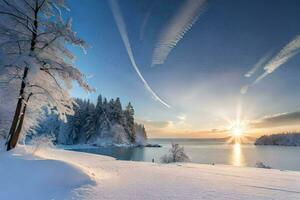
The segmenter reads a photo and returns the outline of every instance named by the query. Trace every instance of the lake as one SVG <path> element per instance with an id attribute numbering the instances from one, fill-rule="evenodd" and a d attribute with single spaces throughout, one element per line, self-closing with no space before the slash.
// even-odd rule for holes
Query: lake
<path id="1" fill-rule="evenodd" d="M 135 148 L 113 147 L 104 147 L 84 149 L 73 149 L 77 151 L 111 156 L 121 160 L 144 161 L 151 162 L 153 158 L 155 162 L 159 162 L 160 157 L 168 152 L 172 142 L 177 143 L 184 146 L 186 152 L 191 158 L 192 162 L 206 164 L 222 164 L 238 166 L 247 166 L 254 167 L 256 163 L 260 161 L 269 166 L 276 169 L 300 171 L 300 147 L 270 146 L 256 146 L 252 144 L 228 144 L 225 140 L 205 139 L 149 139 L 148 142 L 152 144 L 159 144 L 163 146 L 160 148 Z"/>

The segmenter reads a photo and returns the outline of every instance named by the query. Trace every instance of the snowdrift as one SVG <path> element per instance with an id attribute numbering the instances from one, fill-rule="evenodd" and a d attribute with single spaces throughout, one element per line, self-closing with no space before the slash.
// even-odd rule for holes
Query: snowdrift
<path id="1" fill-rule="evenodd" d="M 62 199 L 67 198 L 74 189 L 88 185 L 93 185 L 94 181 L 89 176 L 76 166 L 62 161 L 46 159 L 31 155 L 23 148 L 19 148 L 11 152 L 1 153 L 0 156 L 0 186 L 1 190 L 0 195 L 0 199 L 11 199 L 15 200 L 22 199 L 34 200 L 53 199 Z"/>

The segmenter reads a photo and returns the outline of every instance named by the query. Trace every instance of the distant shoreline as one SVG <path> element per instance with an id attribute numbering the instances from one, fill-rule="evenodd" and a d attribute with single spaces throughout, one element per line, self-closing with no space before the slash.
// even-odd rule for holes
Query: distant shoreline
<path id="1" fill-rule="evenodd" d="M 277 134 L 265 135 L 258 138 L 256 140 L 254 144 L 255 145 L 260 145 L 279 146 L 300 146 L 300 133 L 283 133 L 281 134 Z"/>

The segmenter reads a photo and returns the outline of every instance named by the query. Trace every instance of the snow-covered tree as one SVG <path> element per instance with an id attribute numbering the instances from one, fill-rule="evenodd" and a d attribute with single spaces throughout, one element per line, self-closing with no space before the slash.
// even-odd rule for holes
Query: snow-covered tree
<path id="1" fill-rule="evenodd" d="M 112 99 L 109 101 L 108 106 L 107 113 L 108 117 L 112 124 L 118 124 L 122 125 L 124 120 L 123 119 L 123 113 L 121 103 L 119 98 L 115 99 L 117 100 Z"/>
<path id="2" fill-rule="evenodd" d="M 129 102 L 125 109 L 124 114 L 124 123 L 126 131 L 127 131 L 131 141 L 132 142 L 134 143 L 136 138 L 135 133 L 134 116 L 134 109 L 131 104 L 130 102 Z"/>
<path id="3" fill-rule="evenodd" d="M 146 130 L 144 126 L 145 125 L 134 123 L 135 137 L 135 143 L 139 145 L 145 145 L 147 140 L 147 135 Z"/>
<path id="4" fill-rule="evenodd" d="M 9 103 L 15 105 L 15 109 L 10 130 L 7 136 L 8 138 L 7 150 L 14 148 L 18 141 L 21 132 L 26 130 L 35 123 L 40 111 L 43 106 L 49 106 L 55 109 L 60 118 L 65 120 L 67 114 L 72 116 L 74 102 L 69 95 L 69 91 L 72 86 L 73 79 L 83 88 L 88 91 L 93 91 L 86 83 L 83 75 L 73 64 L 74 57 L 66 45 L 71 45 L 78 46 L 84 49 L 86 45 L 84 41 L 76 36 L 76 33 L 72 31 L 72 19 L 64 20 L 62 16 L 62 11 L 67 10 L 64 0 L 0 0 L 0 58 L 1 56 L 0 70 L 2 82 L 1 86 L 6 89 L 8 87 L 16 91 L 9 91 L 13 94 L 17 93 Z M 2 96 L 7 94 L 0 94 Z"/>
<path id="5" fill-rule="evenodd" d="M 83 131 L 85 135 L 86 140 L 89 140 L 94 133 L 95 135 L 96 129 L 97 119 L 97 115 L 95 111 L 95 107 L 94 104 L 93 104 L 88 101 L 87 108 L 85 111 L 86 113 L 86 117 L 84 121 L 85 122 L 83 126 Z"/>
<path id="6" fill-rule="evenodd" d="M 162 163 L 182 162 L 190 162 L 190 160 L 189 156 L 185 153 L 184 148 L 185 147 L 180 147 L 179 144 L 176 144 L 172 143 L 172 146 L 170 150 L 169 149 L 169 153 L 161 157 L 160 159 Z"/>
<path id="7" fill-rule="evenodd" d="M 99 116 L 103 114 L 104 111 L 103 106 L 102 96 L 100 94 L 97 99 L 96 107 L 95 110 L 96 108 L 97 118 L 99 118 Z"/>

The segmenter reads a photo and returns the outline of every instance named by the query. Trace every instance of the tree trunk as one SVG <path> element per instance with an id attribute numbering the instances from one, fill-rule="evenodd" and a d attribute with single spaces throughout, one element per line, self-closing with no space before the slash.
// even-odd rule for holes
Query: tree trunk
<path id="1" fill-rule="evenodd" d="M 27 65 L 24 70 L 24 74 L 23 74 L 21 87 L 18 101 L 15 113 L 11 127 L 8 137 L 7 147 L 7 151 L 8 151 L 15 147 L 18 141 L 21 132 L 24 119 L 26 110 L 26 103 L 23 107 L 23 110 L 22 108 L 24 97 L 24 90 L 26 86 L 26 82 L 25 82 L 28 72 L 29 68 Z M 36 42 L 37 38 L 38 22 L 38 16 L 39 8 L 38 1 L 36 0 L 35 8 L 34 13 L 34 24 L 31 41 L 30 54 L 35 51 Z M 28 97 L 28 101 L 31 95 L 31 93 Z"/>
<path id="2" fill-rule="evenodd" d="M 19 93 L 19 97 L 16 108 L 12 124 L 9 132 L 7 146 L 7 151 L 8 151 L 13 148 L 15 148 L 11 146 L 11 141 L 15 134 L 22 111 L 22 106 L 24 98 L 24 90 L 26 86 L 26 85 L 25 81 L 28 73 L 29 68 L 27 67 L 24 68 L 24 73 L 22 79 L 21 87 Z"/>
<path id="3" fill-rule="evenodd" d="M 22 130 L 24 120 L 27 107 L 27 103 L 28 103 L 30 98 L 32 94 L 31 92 L 27 98 L 26 102 L 23 106 L 23 107 L 20 117 L 18 125 L 15 131 L 10 140 L 8 145 L 11 149 L 16 147 L 15 146 L 17 145 L 18 141 L 19 138 Z"/>

